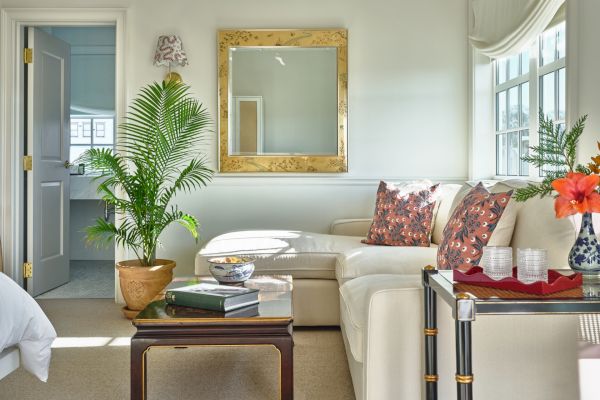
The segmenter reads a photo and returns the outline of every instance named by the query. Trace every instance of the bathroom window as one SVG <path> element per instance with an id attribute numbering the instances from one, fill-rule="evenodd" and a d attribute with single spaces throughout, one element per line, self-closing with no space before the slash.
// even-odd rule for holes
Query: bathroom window
<path id="1" fill-rule="evenodd" d="M 87 150 L 93 148 L 107 148 L 114 151 L 115 141 L 115 119 L 111 116 L 84 116 L 72 115 L 70 122 L 70 161 L 76 164 L 76 160 Z"/>

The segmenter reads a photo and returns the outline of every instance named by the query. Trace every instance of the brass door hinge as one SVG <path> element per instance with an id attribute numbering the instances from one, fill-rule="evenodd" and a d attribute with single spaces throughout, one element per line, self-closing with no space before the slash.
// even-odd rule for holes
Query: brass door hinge
<path id="1" fill-rule="evenodd" d="M 31 278 L 32 276 L 32 263 L 28 262 L 27 262 L 23 264 L 23 277 L 26 278 Z"/>
<path id="2" fill-rule="evenodd" d="M 33 49 L 31 48 L 24 48 L 23 57 L 24 63 L 27 64 L 31 64 L 33 61 Z"/>
<path id="3" fill-rule="evenodd" d="M 27 155 L 23 157 L 23 167 L 24 171 L 32 171 L 32 162 L 33 164 L 32 156 L 28 155 Z"/>

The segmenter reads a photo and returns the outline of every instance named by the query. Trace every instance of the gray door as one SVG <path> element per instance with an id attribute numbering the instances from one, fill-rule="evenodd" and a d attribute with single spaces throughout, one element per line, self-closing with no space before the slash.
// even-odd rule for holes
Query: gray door
<path id="1" fill-rule="evenodd" d="M 70 45 L 36 28 L 27 28 L 27 47 L 33 49 L 32 62 L 27 65 L 27 154 L 32 156 L 32 170 L 27 172 L 27 260 L 33 264 L 33 273 L 27 284 L 28 292 L 34 297 L 69 281 L 69 222 L 70 180 L 68 161 L 70 141 L 69 137 L 70 103 Z"/>

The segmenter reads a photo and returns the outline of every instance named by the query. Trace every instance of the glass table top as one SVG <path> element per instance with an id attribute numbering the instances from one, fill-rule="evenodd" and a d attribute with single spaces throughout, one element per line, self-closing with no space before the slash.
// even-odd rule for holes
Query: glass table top
<path id="1" fill-rule="evenodd" d="M 196 308 L 171 305 L 167 304 L 164 299 L 164 292 L 169 289 L 184 286 L 196 284 L 203 282 L 212 283 L 218 283 L 211 277 L 201 277 L 177 278 L 152 302 L 134 318 L 133 325 L 138 326 L 175 324 L 184 325 L 226 324 L 275 323 L 289 323 L 292 319 L 292 296 L 293 282 L 291 276 L 283 275 L 275 276 L 271 275 L 255 276 L 244 283 L 244 287 L 259 289 L 259 305 L 251 306 L 225 313 Z"/>
<path id="2" fill-rule="evenodd" d="M 600 278 L 595 276 L 584 276 L 584 281 L 581 287 L 543 296 L 468 284 L 453 281 L 453 271 L 438 271 L 429 275 L 429 284 L 442 299 L 453 306 L 456 302 L 458 293 L 466 293 L 475 302 L 477 314 L 486 313 L 492 314 L 499 313 L 590 313 L 600 312 Z M 572 270 L 564 270 L 563 274 L 571 274 Z"/>

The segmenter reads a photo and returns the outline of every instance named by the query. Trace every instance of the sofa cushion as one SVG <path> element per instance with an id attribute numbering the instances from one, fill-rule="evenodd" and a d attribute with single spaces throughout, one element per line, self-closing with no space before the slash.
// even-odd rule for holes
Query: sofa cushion
<path id="1" fill-rule="evenodd" d="M 443 239 L 438 248 L 437 263 L 438 268 L 443 269 L 459 268 L 478 264 L 481 257 L 483 247 L 486 246 L 495 229 L 499 224 L 504 211 L 511 199 L 512 191 L 501 193 L 491 193 L 480 183 L 469 191 L 452 212 L 443 234 Z"/>
<path id="2" fill-rule="evenodd" d="M 525 203 L 517 202 L 513 197 L 509 202 L 504 211 L 499 222 L 494 231 L 488 243 L 488 246 L 498 246 L 505 247 L 510 245 L 516 223 L 517 216 Z M 524 182 L 517 180 L 505 180 L 495 184 L 488 190 L 492 193 L 500 193 L 514 191 L 519 184 L 516 182 Z"/>
<path id="3" fill-rule="evenodd" d="M 372 223 L 372 218 L 353 218 L 349 219 L 337 219 L 333 221 L 330 226 L 329 233 L 334 235 L 355 236 L 366 236 Z"/>
<path id="4" fill-rule="evenodd" d="M 209 275 L 208 264 L 208 258 L 230 255 L 253 257 L 255 260 L 256 271 L 265 274 L 288 274 L 296 278 L 335 279 L 336 256 L 340 253 L 353 248 L 368 247 L 360 242 L 361 237 L 344 236 L 285 230 L 253 230 L 249 231 L 237 231 L 218 236 L 209 241 L 197 254 L 195 264 L 195 274 L 200 275 Z"/>
<path id="5" fill-rule="evenodd" d="M 454 200 L 461 187 L 459 184 L 441 184 L 438 188 L 435 193 L 437 209 L 434 213 L 435 216 L 433 226 L 431 242 L 438 245 L 441 241 L 443 236 L 443 231 L 447 223 L 451 213 Z"/>
<path id="6" fill-rule="evenodd" d="M 515 225 L 510 244 L 513 249 L 515 261 L 517 248 L 544 248 L 548 250 L 548 260 L 551 268 L 568 268 L 568 254 L 574 242 L 578 229 L 574 217 L 556 219 L 554 209 L 554 199 L 550 196 L 543 198 L 536 197 L 523 202 L 516 202 L 517 216 Z M 515 179 L 499 182 L 493 187 L 499 190 L 515 189 L 527 186 L 528 181 Z"/>
<path id="7" fill-rule="evenodd" d="M 420 246 L 429 247 L 435 202 L 433 195 L 438 185 L 412 191 L 407 191 L 400 187 L 381 181 L 377 191 L 375 211 L 372 223 L 367 236 L 363 243 L 374 245 L 403 246 Z"/>
<path id="8" fill-rule="evenodd" d="M 336 272 L 336 277 L 340 285 L 347 281 L 364 275 L 381 274 L 419 274 L 423 267 L 427 265 L 435 265 L 436 260 L 437 248 L 436 244 L 429 247 L 396 247 L 384 246 L 355 248 L 344 251 L 337 256 Z"/>
<path id="9" fill-rule="evenodd" d="M 353 358 L 359 362 L 363 362 L 363 348 L 369 316 L 369 309 L 371 300 L 377 293 L 389 291 L 399 291 L 408 289 L 421 288 L 421 275 L 387 275 L 370 275 L 349 281 L 340 287 L 340 317 Z"/>

